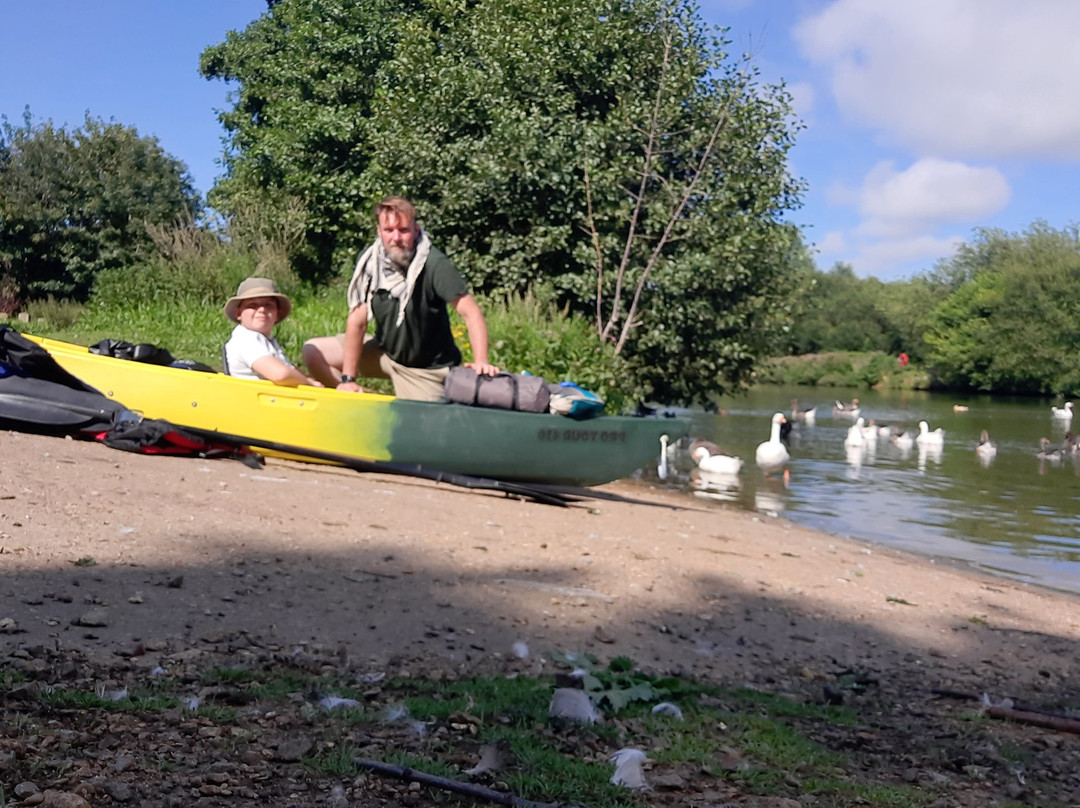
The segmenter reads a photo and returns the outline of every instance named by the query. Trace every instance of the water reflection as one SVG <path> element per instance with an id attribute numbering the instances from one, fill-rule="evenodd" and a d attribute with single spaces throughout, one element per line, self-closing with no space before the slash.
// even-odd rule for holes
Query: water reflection
<path id="1" fill-rule="evenodd" d="M 755 507 L 758 511 L 774 517 L 778 516 L 785 509 L 787 501 L 786 496 L 788 485 L 788 479 L 775 480 L 771 479 L 755 490 Z"/>
<path id="2" fill-rule="evenodd" d="M 704 500 L 780 515 L 815 529 L 890 544 L 911 550 L 965 560 L 982 567 L 1080 592 L 1080 451 L 1073 451 L 1078 442 L 1065 443 L 1070 423 L 1055 424 L 1045 401 L 989 397 L 961 399 L 919 392 L 828 391 L 824 402 L 814 403 L 805 388 L 761 388 L 743 398 L 720 401 L 721 413 L 690 412 L 692 436 L 714 442 L 736 457 L 749 458 L 770 429 L 773 412 L 791 412 L 792 430 L 788 438 L 790 486 L 775 476 L 768 480 L 757 466 L 746 462 L 738 474 L 703 474 L 689 454 L 689 440 L 669 447 L 669 480 L 664 484 L 685 490 Z M 850 402 L 857 396 L 863 424 L 861 447 L 844 445 L 857 417 L 833 412 L 833 398 Z M 944 430 L 940 443 L 914 443 L 920 420 Z M 1037 458 L 1039 438 L 1049 435 L 1052 449 L 1067 446 L 1056 461 Z M 994 453 L 977 450 L 984 429 L 994 436 Z M 811 410 L 816 414 L 808 420 L 797 415 Z"/>
<path id="3" fill-rule="evenodd" d="M 723 502 L 739 502 L 741 483 L 738 473 L 708 472 L 698 469 L 691 471 L 690 480 L 697 496 Z"/>
<path id="4" fill-rule="evenodd" d="M 928 460 L 937 465 L 941 465 L 944 453 L 944 445 L 917 443 L 918 457 L 917 467 L 920 472 L 925 473 Z"/>
<path id="5" fill-rule="evenodd" d="M 860 476 L 861 467 L 867 455 L 867 446 L 865 444 L 856 446 L 845 445 L 845 457 L 848 467 L 845 471 L 845 477 L 850 480 L 858 480 Z"/>

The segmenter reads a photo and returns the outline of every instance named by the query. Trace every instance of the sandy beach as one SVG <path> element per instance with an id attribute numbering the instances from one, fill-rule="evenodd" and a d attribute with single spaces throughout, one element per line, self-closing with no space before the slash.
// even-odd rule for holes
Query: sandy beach
<path id="1" fill-rule="evenodd" d="M 379 476 L 271 459 L 258 471 L 233 461 L 127 455 L 93 443 L 5 432 L 0 473 L 0 654 L 40 645 L 106 657 L 139 643 L 154 657 L 199 648 L 218 651 L 247 646 L 333 650 L 364 666 L 479 672 L 513 655 L 514 642 L 525 643 L 538 671 L 555 651 L 589 651 L 604 659 L 624 654 L 646 669 L 734 683 L 766 683 L 838 668 L 916 677 L 921 684 L 1033 694 L 1076 678 L 1080 615 L 1077 598 L 879 547 L 801 529 L 790 523 L 622 482 L 600 490 L 637 502 L 596 499 L 562 509 L 408 478 Z"/>

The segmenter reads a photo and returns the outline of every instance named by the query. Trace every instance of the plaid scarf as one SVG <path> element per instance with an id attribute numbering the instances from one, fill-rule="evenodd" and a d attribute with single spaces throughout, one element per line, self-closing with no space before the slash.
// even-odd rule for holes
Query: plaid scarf
<path id="1" fill-rule="evenodd" d="M 403 323 L 405 311 L 418 278 L 426 263 L 431 247 L 430 239 L 422 229 L 417 242 L 415 255 L 406 272 L 402 272 L 391 263 L 380 238 L 368 247 L 358 260 L 347 290 L 347 303 L 350 311 L 360 305 L 367 304 L 370 312 L 370 303 L 375 290 L 385 290 L 400 301 L 396 325 Z"/>

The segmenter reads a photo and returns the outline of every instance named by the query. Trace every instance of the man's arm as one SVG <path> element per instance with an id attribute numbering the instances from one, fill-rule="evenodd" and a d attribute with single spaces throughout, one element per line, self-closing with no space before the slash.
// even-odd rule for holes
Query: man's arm
<path id="1" fill-rule="evenodd" d="M 343 353 L 342 374 L 355 377 L 358 371 L 361 352 L 363 345 L 363 338 L 367 328 L 368 316 L 368 309 L 367 304 L 361 304 L 349 312 L 346 324 Z M 345 391 L 362 392 L 362 388 L 355 382 L 342 382 L 337 385 L 337 389 Z"/>
<path id="2" fill-rule="evenodd" d="M 466 326 L 469 340 L 473 355 L 473 361 L 463 365 L 474 369 L 478 374 L 487 375 L 493 375 L 500 372 L 498 367 L 490 364 L 488 354 L 488 334 L 486 322 L 478 304 L 469 293 L 453 300 L 451 304 L 464 321 Z"/>

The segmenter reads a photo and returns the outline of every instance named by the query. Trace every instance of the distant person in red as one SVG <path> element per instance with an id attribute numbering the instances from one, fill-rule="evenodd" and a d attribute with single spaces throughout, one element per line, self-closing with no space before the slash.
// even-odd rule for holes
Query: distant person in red
<path id="1" fill-rule="evenodd" d="M 909 360 L 909 358 L 906 352 L 901 352 L 898 356 L 898 363 L 903 367 L 907 367 Z"/>

